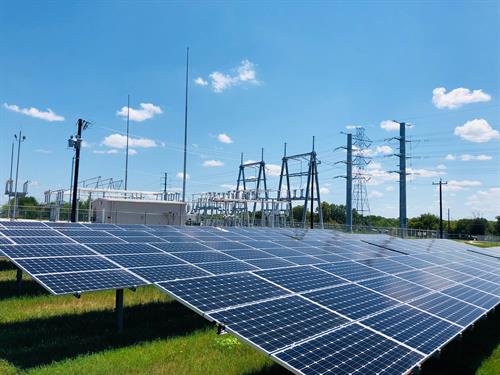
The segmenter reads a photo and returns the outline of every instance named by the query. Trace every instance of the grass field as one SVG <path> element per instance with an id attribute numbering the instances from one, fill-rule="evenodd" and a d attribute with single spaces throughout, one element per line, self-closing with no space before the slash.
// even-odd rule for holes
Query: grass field
<path id="1" fill-rule="evenodd" d="M 283 375 L 289 373 L 259 352 L 229 335 L 217 336 L 214 327 L 196 314 L 152 287 L 139 288 L 136 292 L 125 291 L 125 329 L 121 334 L 115 331 L 113 308 L 115 295 L 113 291 L 83 294 L 79 300 L 71 296 L 54 297 L 50 295 L 28 278 L 23 280 L 22 291 L 18 293 L 15 281 L 15 271 L 11 264 L 0 259 L 0 375 L 37 374 L 120 374 L 169 374 L 210 375 L 214 374 Z M 498 311 L 477 324 L 474 330 L 466 332 L 461 340 L 453 342 L 445 348 L 440 357 L 431 359 L 423 366 L 422 374 L 500 374 L 500 312 Z"/>
<path id="2" fill-rule="evenodd" d="M 500 242 L 491 242 L 473 241 L 463 241 L 464 243 L 478 247 L 484 248 L 493 247 L 498 247 L 500 246 Z"/>

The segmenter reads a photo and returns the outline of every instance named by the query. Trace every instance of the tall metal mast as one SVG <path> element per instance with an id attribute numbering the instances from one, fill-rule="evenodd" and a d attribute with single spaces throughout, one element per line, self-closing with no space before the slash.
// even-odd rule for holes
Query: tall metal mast
<path id="1" fill-rule="evenodd" d="M 189 47 L 187 47 L 186 56 L 186 71 L 185 94 L 185 105 L 184 128 L 184 150 L 183 173 L 183 182 L 182 197 L 182 201 L 185 202 L 186 186 L 186 173 L 187 151 L 187 128 L 188 122 L 187 124 L 188 116 L 188 90 L 189 56 Z"/>
<path id="2" fill-rule="evenodd" d="M 128 168 L 129 148 L 129 123 L 130 103 L 130 95 L 128 95 L 127 106 L 127 121 L 126 142 L 126 154 L 125 173 L 124 186 L 124 190 L 127 190 L 128 184 Z"/>

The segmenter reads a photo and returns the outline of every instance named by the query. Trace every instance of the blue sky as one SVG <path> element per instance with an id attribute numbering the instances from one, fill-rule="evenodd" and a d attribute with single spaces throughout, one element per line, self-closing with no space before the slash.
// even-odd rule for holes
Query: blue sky
<path id="1" fill-rule="evenodd" d="M 129 93 L 134 116 L 131 125 L 134 155 L 130 156 L 129 189 L 160 190 L 163 172 L 169 172 L 169 188 L 180 189 L 182 181 L 175 176 L 182 170 L 185 47 L 191 47 L 188 175 L 188 193 L 228 190 L 236 181 L 241 151 L 247 160 L 259 159 L 262 146 L 272 175 L 280 161 L 285 140 L 290 153 L 309 152 L 313 134 L 321 163 L 319 174 L 324 200 L 340 204 L 345 201 L 344 180 L 332 178 L 344 172 L 342 165 L 333 165 L 346 155 L 333 149 L 344 144 L 346 125 L 364 126 L 373 143 L 370 153 L 374 156 L 368 186 L 372 214 L 398 217 L 397 177 L 384 172 L 397 169 L 397 158 L 383 156 L 398 145 L 383 140 L 398 134 L 380 127 L 387 120 L 396 119 L 414 124 L 408 131 L 413 140 L 409 165 L 413 173 L 408 186 L 408 216 L 429 212 L 438 213 L 438 195 L 431 183 L 441 178 L 450 182 L 445 191 L 445 208 L 451 208 L 452 218 L 469 217 L 479 213 L 491 219 L 500 213 L 500 131 L 499 90 L 500 7 L 497 1 L 379 2 L 216 2 L 72 2 L 0 1 L 0 128 L 0 177 L 8 179 L 12 135 L 22 129 L 28 138 L 22 147 L 20 181 L 33 180 L 30 191 L 40 198 L 44 190 L 68 187 L 72 152 L 66 148 L 67 138 L 74 133 L 78 116 L 94 123 L 83 135 L 87 144 L 82 153 L 81 178 L 97 176 L 123 178 L 125 159 L 122 136 L 127 122 L 117 113 L 126 105 Z M 270 176 L 269 187 L 277 188 L 277 176 Z"/>

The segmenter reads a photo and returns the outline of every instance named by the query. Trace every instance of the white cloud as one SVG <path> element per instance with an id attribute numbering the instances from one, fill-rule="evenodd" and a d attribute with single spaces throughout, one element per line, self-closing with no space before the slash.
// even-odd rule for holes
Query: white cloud
<path id="1" fill-rule="evenodd" d="M 152 118 L 156 115 L 164 113 L 160 107 L 150 103 L 140 103 L 141 109 L 137 109 L 131 108 L 130 109 L 129 117 L 130 121 L 141 122 Z M 123 106 L 120 110 L 116 112 L 117 115 L 126 119 L 127 117 L 127 106 Z"/>
<path id="2" fill-rule="evenodd" d="M 449 180 L 446 185 L 443 185 L 443 190 L 450 191 L 458 191 L 467 190 L 472 187 L 476 187 L 481 185 L 481 182 L 476 180 Z"/>
<path id="3" fill-rule="evenodd" d="M 375 170 L 380 169 L 382 168 L 382 164 L 379 162 L 372 161 L 372 162 L 368 164 L 368 169 L 373 169 Z"/>
<path id="4" fill-rule="evenodd" d="M 347 125 L 345 128 L 350 130 L 355 129 L 361 127 L 357 125 Z"/>
<path id="5" fill-rule="evenodd" d="M 380 123 L 380 128 L 381 128 L 387 131 L 398 131 L 400 128 L 400 124 L 391 120 L 385 120 Z"/>
<path id="6" fill-rule="evenodd" d="M 432 101 L 435 106 L 440 109 L 446 108 L 451 109 L 458 108 L 465 104 L 480 102 L 486 102 L 491 100 L 491 96 L 481 90 L 472 90 L 465 88 L 457 88 L 447 93 L 445 87 L 438 87 L 433 90 L 433 96 Z"/>
<path id="7" fill-rule="evenodd" d="M 384 146 L 377 146 L 376 148 L 376 152 L 378 153 L 385 154 L 389 154 L 393 152 L 393 150 L 390 146 L 386 145 L 382 145 Z"/>
<path id="8" fill-rule="evenodd" d="M 52 154 L 52 151 L 51 150 L 41 149 L 35 149 L 34 151 L 38 153 L 45 154 Z"/>
<path id="9" fill-rule="evenodd" d="M 498 207 L 500 207 L 500 187 L 495 187 L 484 190 L 480 190 L 468 197 L 466 204 L 468 206 L 475 211 L 479 211 L 491 217 L 492 218 L 498 214 Z"/>
<path id="10" fill-rule="evenodd" d="M 280 176 L 281 172 L 281 167 L 280 165 L 272 164 L 266 164 L 265 169 L 266 167 L 266 173 L 270 176 Z"/>
<path id="11" fill-rule="evenodd" d="M 491 126 L 486 120 L 482 119 L 475 119 L 467 122 L 461 126 L 457 126 L 454 131 L 454 134 L 465 140 L 477 143 L 482 143 L 487 142 L 492 139 L 499 139 L 500 135 L 499 131 L 495 130 Z"/>
<path id="12" fill-rule="evenodd" d="M 136 155 L 138 152 L 134 149 L 129 148 L 128 153 L 128 154 L 132 156 L 132 155 Z"/>
<path id="13" fill-rule="evenodd" d="M 330 192 L 330 190 L 326 187 L 320 187 L 320 193 L 323 194 L 329 194 Z"/>
<path id="14" fill-rule="evenodd" d="M 127 137 L 123 135 L 119 134 L 112 134 L 106 137 L 105 137 L 101 144 L 108 147 L 120 149 L 126 148 Z M 157 141 L 151 139 L 145 138 L 133 138 L 129 137 L 129 147 L 144 148 L 151 148 L 160 146 L 155 142 Z"/>
<path id="15" fill-rule="evenodd" d="M 385 189 L 386 191 L 391 192 L 395 190 L 394 186 L 387 186 Z"/>
<path id="16" fill-rule="evenodd" d="M 203 162 L 203 166 L 206 167 L 220 167 L 224 165 L 225 164 L 221 161 L 215 160 L 206 160 Z"/>
<path id="17" fill-rule="evenodd" d="M 65 119 L 64 117 L 55 113 L 49 108 L 45 112 L 38 109 L 34 107 L 26 108 L 21 108 L 16 105 L 10 105 L 4 102 L 4 107 L 9 110 L 14 112 L 23 114 L 32 117 L 40 119 L 51 122 L 55 122 L 64 121 Z"/>
<path id="18" fill-rule="evenodd" d="M 176 174 L 176 178 L 181 179 L 183 179 L 183 172 L 179 172 Z M 186 174 L 186 180 L 190 179 L 190 175 L 188 174 Z"/>
<path id="19" fill-rule="evenodd" d="M 208 85 L 208 81 L 205 80 L 201 77 L 199 77 L 194 80 L 194 81 L 196 85 L 202 86 L 206 86 Z"/>
<path id="20" fill-rule="evenodd" d="M 438 164 L 440 165 L 437 165 L 436 169 L 441 170 L 445 170 L 447 169 L 446 165 L 442 164 Z"/>
<path id="21" fill-rule="evenodd" d="M 91 144 L 84 140 L 82 140 L 81 144 L 82 148 L 91 148 L 92 146 Z"/>
<path id="22" fill-rule="evenodd" d="M 410 175 L 415 175 L 418 177 L 428 178 L 431 177 L 435 177 L 446 174 L 442 171 L 431 170 L 422 168 L 423 169 L 419 169 L 407 168 L 407 173 L 412 174 Z"/>
<path id="23" fill-rule="evenodd" d="M 381 192 L 376 190 L 371 191 L 368 195 L 369 197 L 370 198 L 374 198 L 376 199 L 381 198 L 385 195 Z"/>
<path id="24" fill-rule="evenodd" d="M 217 138 L 221 143 L 229 144 L 233 143 L 233 141 L 231 137 L 224 133 L 222 133 L 218 135 Z"/>
<path id="25" fill-rule="evenodd" d="M 455 156 L 451 154 L 447 154 L 445 158 L 445 160 L 452 161 L 456 159 L 456 157 Z"/>
<path id="26" fill-rule="evenodd" d="M 460 157 L 462 161 L 471 161 L 475 160 L 480 161 L 485 161 L 492 160 L 492 156 L 481 154 L 476 156 L 469 154 L 462 154 Z"/>
<path id="27" fill-rule="evenodd" d="M 118 154 L 118 150 L 116 149 L 110 149 L 108 150 L 93 150 L 93 153 L 96 154 Z"/>
<path id="28" fill-rule="evenodd" d="M 232 184 L 223 184 L 219 186 L 225 189 L 232 190 L 236 190 L 237 186 Z"/>
<path id="29" fill-rule="evenodd" d="M 215 71 L 209 74 L 210 84 L 214 92 L 220 93 L 231 87 L 250 83 L 251 84 L 260 84 L 256 77 L 256 73 L 255 64 L 247 59 L 241 61 L 239 66 L 231 70 L 230 73 L 224 73 L 217 71 Z M 195 83 L 202 86 L 208 86 L 208 81 L 203 79 L 202 77 L 198 77 L 195 81 Z"/>

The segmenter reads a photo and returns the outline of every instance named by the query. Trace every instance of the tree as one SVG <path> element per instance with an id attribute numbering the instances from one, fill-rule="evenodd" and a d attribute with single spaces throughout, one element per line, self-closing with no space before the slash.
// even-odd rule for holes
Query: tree
<path id="1" fill-rule="evenodd" d="M 439 225 L 439 218 L 435 215 L 428 213 L 426 213 L 414 218 L 409 219 L 408 223 L 408 227 L 411 228 L 416 229 L 433 230 L 438 229 Z"/>

